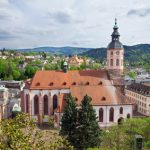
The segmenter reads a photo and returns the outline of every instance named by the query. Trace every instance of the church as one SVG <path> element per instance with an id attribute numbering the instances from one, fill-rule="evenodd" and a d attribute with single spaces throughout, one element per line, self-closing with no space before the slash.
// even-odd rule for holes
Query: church
<path id="1" fill-rule="evenodd" d="M 76 103 L 80 106 L 82 100 L 85 95 L 91 96 L 92 100 L 91 102 L 96 112 L 97 117 L 97 121 L 99 122 L 100 127 L 108 127 L 120 123 L 121 120 L 132 117 L 132 104 L 127 101 L 126 97 L 122 93 L 120 86 L 121 86 L 120 79 L 123 72 L 123 67 L 124 51 L 123 46 L 119 40 L 120 36 L 118 30 L 117 22 L 115 19 L 115 24 L 113 30 L 112 36 L 112 40 L 107 48 L 107 69 L 93 70 L 67 70 L 67 63 L 64 63 L 64 70 L 60 71 L 37 71 L 32 80 L 27 80 L 24 87 L 21 98 L 21 104 L 22 112 L 29 113 L 31 117 L 35 119 L 36 122 L 40 123 L 47 122 L 50 116 L 54 116 L 55 120 L 55 126 L 58 127 L 60 126 L 64 108 L 66 104 L 65 99 L 70 92 L 74 98 L 75 96 Z"/>

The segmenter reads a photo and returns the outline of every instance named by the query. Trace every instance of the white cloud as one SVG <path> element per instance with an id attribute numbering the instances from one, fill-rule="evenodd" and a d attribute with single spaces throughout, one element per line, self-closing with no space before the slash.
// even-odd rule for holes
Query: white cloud
<path id="1" fill-rule="evenodd" d="M 150 33 L 149 29 L 150 23 L 150 16 L 149 12 L 150 6 L 150 0 L 107 0 L 103 1 L 97 0 L 35 0 L 0 0 L 0 47 L 19 48 L 49 45 L 50 46 L 63 46 L 68 45 L 73 46 L 92 47 L 96 47 L 107 46 L 111 39 L 110 34 L 112 33 L 112 29 L 114 22 L 114 18 L 118 17 L 119 31 L 121 35 L 121 42 L 127 45 L 131 45 L 137 43 L 148 43 L 150 38 Z"/>

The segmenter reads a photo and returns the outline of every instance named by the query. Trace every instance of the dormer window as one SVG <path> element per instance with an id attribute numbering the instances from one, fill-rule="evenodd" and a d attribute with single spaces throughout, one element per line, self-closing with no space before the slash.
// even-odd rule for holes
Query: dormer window
<path id="1" fill-rule="evenodd" d="M 40 82 L 38 82 L 37 81 L 36 86 L 40 86 Z"/>
<path id="2" fill-rule="evenodd" d="M 53 86 L 54 84 L 52 81 L 49 85 L 49 86 Z"/>
<path id="3" fill-rule="evenodd" d="M 78 98 L 75 98 L 75 101 L 78 101 Z"/>
<path id="4" fill-rule="evenodd" d="M 67 83 L 65 82 L 63 82 L 63 85 L 67 85 Z"/>
<path id="5" fill-rule="evenodd" d="M 106 100 L 106 97 L 103 96 L 101 100 L 104 101 Z"/>
<path id="6" fill-rule="evenodd" d="M 86 85 L 89 85 L 91 83 L 87 82 L 86 81 Z"/>
<path id="7" fill-rule="evenodd" d="M 73 82 L 72 85 L 76 85 L 76 82 Z"/>
<path id="8" fill-rule="evenodd" d="M 99 85 L 102 85 L 103 84 L 101 80 L 99 83 Z"/>

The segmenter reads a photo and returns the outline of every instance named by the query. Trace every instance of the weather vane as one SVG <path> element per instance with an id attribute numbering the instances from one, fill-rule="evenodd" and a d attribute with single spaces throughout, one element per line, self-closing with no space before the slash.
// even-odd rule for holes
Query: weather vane
<path id="1" fill-rule="evenodd" d="M 115 25 L 117 25 L 117 18 L 115 18 Z"/>

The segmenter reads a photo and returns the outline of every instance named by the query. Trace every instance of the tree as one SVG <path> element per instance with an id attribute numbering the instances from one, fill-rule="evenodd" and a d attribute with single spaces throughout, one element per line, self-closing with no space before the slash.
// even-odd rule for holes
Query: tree
<path id="1" fill-rule="evenodd" d="M 36 66 L 27 65 L 25 69 L 25 74 L 28 78 L 32 78 L 33 77 L 35 73 L 39 68 Z"/>
<path id="2" fill-rule="evenodd" d="M 100 145 L 100 139 L 101 131 L 98 124 L 96 115 L 95 111 L 90 103 L 92 99 L 88 96 L 86 94 L 83 99 L 81 105 L 81 109 L 79 109 L 78 120 L 77 137 L 77 145 L 76 145 L 78 149 L 82 149 L 83 150 L 88 148 L 92 148 L 99 147 Z"/>
<path id="3" fill-rule="evenodd" d="M 41 150 L 45 149 L 46 150 L 50 149 L 55 150 L 61 149 L 66 150 L 73 150 L 73 148 L 65 138 L 60 137 L 56 131 L 48 130 L 40 130 L 36 125 L 32 119 L 30 119 L 30 116 L 26 114 L 19 114 L 13 119 L 6 119 L 1 121 L 0 124 L 0 130 L 1 128 L 0 135 L 0 149 L 3 150 L 7 149 L 8 150 L 12 149 L 14 150 L 18 149 L 29 150 L 34 150 L 36 149 Z"/>
<path id="4" fill-rule="evenodd" d="M 102 136 L 102 141 L 101 145 L 102 149 L 109 149 L 124 150 L 124 149 L 128 150 L 133 149 L 134 145 L 135 138 L 135 134 L 138 134 L 143 136 L 144 143 L 145 147 L 150 148 L 150 144 L 149 146 L 150 140 L 150 118 L 136 118 L 132 119 L 128 119 L 124 121 L 121 125 L 117 126 L 113 126 L 108 129 L 109 130 L 104 130 Z"/>
<path id="5" fill-rule="evenodd" d="M 135 79 L 137 75 L 136 72 L 129 72 L 129 74 L 128 74 L 130 78 Z"/>
<path id="6" fill-rule="evenodd" d="M 77 120 L 77 106 L 74 99 L 71 95 L 71 93 L 66 99 L 66 107 L 65 107 L 61 121 L 62 125 L 61 123 L 61 129 L 60 133 L 64 136 L 66 136 L 69 141 L 74 145 L 75 145 L 76 138 L 76 134 Z"/>

